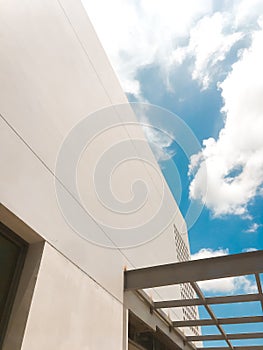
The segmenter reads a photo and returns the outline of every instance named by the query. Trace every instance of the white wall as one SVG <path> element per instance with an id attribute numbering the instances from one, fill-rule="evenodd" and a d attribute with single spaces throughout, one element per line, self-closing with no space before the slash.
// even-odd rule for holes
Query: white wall
<path id="1" fill-rule="evenodd" d="M 118 300 L 104 291 L 104 289 L 91 279 L 84 275 L 82 271 L 70 262 L 62 255 L 49 245 L 47 243 L 44 249 L 43 256 L 33 298 L 27 326 L 25 332 L 25 337 L 21 349 L 55 350 L 90 349 L 121 349 L 121 344 L 122 340 L 120 336 L 122 329 L 122 305 Z"/>
<path id="2" fill-rule="evenodd" d="M 111 249 L 92 244 L 75 233 L 65 220 L 58 206 L 54 183 L 56 158 L 63 139 L 78 122 L 91 113 L 106 106 L 128 102 L 122 90 L 80 2 L 76 0 L 37 0 L 33 1 L 5 0 L 0 3 L 0 77 L 1 84 L 0 105 L 1 120 L 0 155 L 0 191 L 1 203 L 47 241 L 40 275 L 27 326 L 23 349 L 40 349 L 64 349 L 70 348 L 86 349 L 86 338 L 79 334 L 89 334 L 91 341 L 89 349 L 103 349 L 104 340 L 97 337 L 101 326 L 104 334 L 108 323 L 115 340 L 107 342 L 107 349 L 119 349 L 122 334 L 120 317 L 123 298 L 123 266 L 139 267 L 171 262 L 176 259 L 172 222 L 162 235 L 148 243 L 135 248 L 123 249 Z M 150 186 L 152 199 L 146 210 L 148 214 L 157 206 L 160 199 L 160 182 L 155 172 L 138 164 L 127 169 L 125 177 L 131 177 L 139 172 Z M 143 138 L 141 130 L 137 127 L 128 128 L 121 126 L 104 138 L 110 141 L 139 137 Z M 178 227 L 182 225 L 183 219 L 169 191 L 165 203 L 167 210 L 176 214 L 174 221 Z M 93 145 L 84 156 L 89 165 L 96 161 L 96 156 L 104 142 Z M 104 235 L 101 224 L 88 217 L 88 230 L 94 235 Z M 134 147 L 134 156 L 146 155 L 151 162 L 156 165 L 149 147 L 141 149 Z M 92 193 L 88 191 L 88 200 L 95 205 L 93 209 L 103 218 L 103 209 L 95 207 L 98 203 Z M 170 288 L 159 293 L 158 298 L 174 297 L 178 290 Z M 116 181 L 121 195 L 126 190 L 120 186 L 125 178 L 120 176 Z M 72 335 L 60 345 L 62 327 L 66 335 Z M 119 122 L 123 121 L 123 116 L 113 112 L 112 118 Z M 130 225 L 129 217 L 122 216 L 120 223 Z M 80 173 L 79 181 L 85 185 L 86 174 Z M 78 273 L 78 268 L 93 279 L 96 283 Z M 63 319 L 58 329 L 56 325 L 56 316 Z M 128 120 L 135 121 L 135 117 L 128 112 Z M 39 315 L 43 316 L 43 322 L 35 322 Z M 61 192 L 68 196 L 67 189 L 61 187 Z M 98 312 L 102 317 L 88 318 Z M 53 335 L 48 338 L 44 336 L 46 331 Z M 52 306 L 53 297 L 59 303 Z M 100 327 L 98 319 L 103 323 Z M 79 316 L 79 321 L 74 318 Z"/>

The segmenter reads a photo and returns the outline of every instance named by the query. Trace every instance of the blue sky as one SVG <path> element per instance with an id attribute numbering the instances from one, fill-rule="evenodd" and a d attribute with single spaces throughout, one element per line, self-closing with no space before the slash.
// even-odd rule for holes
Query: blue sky
<path id="1" fill-rule="evenodd" d="M 263 111 L 263 0 L 247 0 L 217 1 L 207 0 L 165 1 L 149 0 L 128 2 L 116 0 L 110 2 L 82 0 L 124 89 L 127 94 L 129 101 L 146 102 L 168 109 L 183 119 L 192 130 L 202 146 L 202 150 L 195 166 L 195 171 L 190 178 L 188 172 L 191 162 L 175 142 L 159 146 L 173 154 L 172 160 L 180 173 L 183 191 L 179 206 L 184 215 L 191 200 L 203 202 L 204 208 L 196 223 L 189 230 L 191 252 L 194 258 L 198 258 L 243 252 L 252 249 L 263 249 Z M 245 291 L 253 292 L 254 281 L 248 278 L 244 281 L 234 280 L 219 287 L 211 284 L 203 287 L 204 293 L 217 294 L 228 294 Z M 171 191 L 176 192 L 175 178 L 171 161 L 158 159 Z M 244 306 L 244 312 L 253 311 L 257 314 L 261 312 L 258 305 Z M 206 164 L 207 178 L 206 189 L 202 181 L 202 169 Z M 263 331 L 262 326 L 253 325 L 250 331 Z M 217 312 L 224 314 L 228 313 L 222 306 Z M 227 311 L 234 315 L 235 311 L 233 307 Z M 238 344 L 248 345 L 247 340 Z M 263 344 L 255 341 L 252 345 Z"/>

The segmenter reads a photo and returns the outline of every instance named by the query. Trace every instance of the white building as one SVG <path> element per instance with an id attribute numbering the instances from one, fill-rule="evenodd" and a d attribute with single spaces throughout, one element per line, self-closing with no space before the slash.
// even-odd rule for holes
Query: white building
<path id="1" fill-rule="evenodd" d="M 125 296 L 123 286 L 123 272 L 125 268 L 136 268 L 179 261 L 189 258 L 188 240 L 183 219 L 176 204 L 165 183 L 157 164 L 123 92 L 86 14 L 79 0 L 37 0 L 33 1 L 3 0 L 0 5 L 0 78 L 1 86 L 0 103 L 1 123 L 0 152 L 0 192 L 1 196 L 0 215 L 0 259 L 1 264 L 0 305 L 0 342 L 3 350 L 53 350 L 150 349 L 151 345 L 142 346 L 155 337 L 160 349 L 175 349 L 175 342 L 180 345 L 183 341 L 183 335 L 169 329 L 166 322 L 154 313 L 147 313 L 148 321 L 140 322 L 138 306 L 142 301 L 136 293 L 129 292 Z M 91 186 L 105 186 L 104 178 L 93 180 L 93 171 L 106 150 L 117 144 L 120 150 L 123 141 L 132 154 L 121 170 L 114 173 L 111 185 L 120 201 L 127 202 L 131 201 L 130 185 L 134 179 L 142 178 L 148 186 L 149 196 L 140 211 L 123 213 L 115 212 L 100 202 L 99 191 Z M 90 127 L 96 126 L 96 138 L 86 147 L 79 160 L 77 178 L 79 187 L 83 190 L 84 209 L 76 199 L 66 175 L 57 165 L 57 158 L 63 142 L 71 130 L 83 120 L 92 120 Z M 147 290 L 148 295 L 155 300 L 193 297 L 191 289 L 174 287 Z M 172 219 L 162 232 L 152 219 L 161 202 Z M 172 320 L 196 317 L 196 310 L 190 307 L 183 309 L 174 309 L 169 316 Z M 142 241 L 132 241 L 136 234 L 136 228 L 142 221 L 149 222 L 150 229 Z M 120 243 L 118 234 L 128 227 L 129 231 L 127 246 Z M 73 213 L 73 221 L 81 217 L 82 227 L 76 228 L 69 217 Z M 144 158 L 155 167 L 145 165 L 137 158 Z M 133 139 L 143 142 L 144 147 L 137 147 Z M 187 330 L 195 334 L 198 329 Z M 128 347 L 128 336 L 132 338 Z"/>

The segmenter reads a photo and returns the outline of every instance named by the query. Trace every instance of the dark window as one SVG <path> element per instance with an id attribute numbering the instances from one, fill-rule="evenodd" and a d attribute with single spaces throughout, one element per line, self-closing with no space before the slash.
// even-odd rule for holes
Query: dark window
<path id="1" fill-rule="evenodd" d="M 27 248 L 27 243 L 19 237 L 13 233 L 10 229 L 0 222 L 0 349 L 3 342 L 4 335 L 6 330 L 13 303 L 18 285 L 19 280 L 23 266 L 26 254 Z"/>
<path id="2" fill-rule="evenodd" d="M 151 350 L 174 350 L 179 349 L 168 337 L 157 328 L 155 332 L 151 329 L 141 320 L 130 311 L 129 314 L 129 320 L 128 335 L 129 339 L 134 343 L 132 344 L 138 344 L 140 349 Z"/>

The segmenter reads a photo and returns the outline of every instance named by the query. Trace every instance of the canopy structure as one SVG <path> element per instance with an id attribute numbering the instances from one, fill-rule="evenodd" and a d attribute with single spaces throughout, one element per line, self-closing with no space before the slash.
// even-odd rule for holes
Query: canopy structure
<path id="1" fill-rule="evenodd" d="M 231 341 L 243 339 L 263 339 L 263 332 L 258 332 L 246 333 L 242 332 L 234 333 L 227 333 L 224 329 L 224 325 L 234 325 L 254 323 L 263 323 L 263 302 L 262 285 L 260 279 L 260 273 L 263 273 L 263 251 L 256 251 L 246 253 L 231 255 L 199 260 L 188 261 L 144 268 L 126 271 L 124 278 L 126 291 L 139 291 L 143 289 L 157 287 L 187 283 L 191 285 L 197 296 L 192 299 L 182 299 L 159 301 L 158 302 L 150 301 L 150 307 L 154 310 L 167 309 L 167 308 L 191 306 L 204 306 L 210 318 L 204 319 L 179 320 L 171 322 L 171 327 L 177 329 L 182 327 L 201 326 L 216 326 L 218 330 L 218 334 L 185 336 L 185 342 L 193 348 L 199 350 L 203 349 L 212 350 L 257 350 L 262 349 L 262 345 L 258 346 L 234 346 Z M 258 292 L 251 294 L 234 295 L 210 297 L 205 297 L 198 285 L 197 282 L 229 277 L 245 276 L 254 274 Z M 257 302 L 261 304 L 262 312 L 258 315 L 223 318 L 218 318 L 210 305 L 243 303 L 244 302 Z M 225 341 L 226 346 L 222 347 L 195 347 L 192 342 L 203 341 L 216 341 L 221 340 Z"/>

